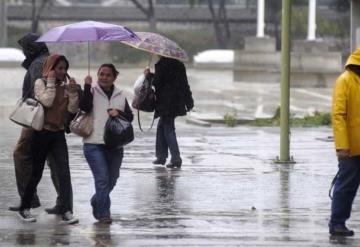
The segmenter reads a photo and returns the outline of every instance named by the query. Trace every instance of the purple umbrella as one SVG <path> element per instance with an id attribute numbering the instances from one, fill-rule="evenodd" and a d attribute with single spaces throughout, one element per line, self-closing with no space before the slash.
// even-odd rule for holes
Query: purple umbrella
<path id="1" fill-rule="evenodd" d="M 106 41 L 138 41 L 139 39 L 136 34 L 126 27 L 119 25 L 105 23 L 101 22 L 89 21 L 85 21 L 62 26 L 56 27 L 49 30 L 40 37 L 36 42 L 55 42 L 53 43 L 62 42 L 88 42 L 88 70 L 90 70 L 89 42 Z"/>

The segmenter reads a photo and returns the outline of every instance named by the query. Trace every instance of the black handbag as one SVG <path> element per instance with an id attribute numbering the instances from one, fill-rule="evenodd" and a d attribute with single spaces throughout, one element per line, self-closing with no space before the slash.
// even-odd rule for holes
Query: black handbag
<path id="1" fill-rule="evenodd" d="M 155 109 L 156 98 L 154 89 L 152 88 L 152 84 L 150 80 L 150 79 L 145 77 L 143 82 L 142 85 L 139 90 L 135 95 L 132 105 L 133 108 L 142 111 L 149 112 L 153 112 Z"/>
<path id="2" fill-rule="evenodd" d="M 121 116 L 113 117 L 110 116 L 107 121 L 105 125 L 104 138 L 105 145 L 111 148 L 121 147 L 124 146 L 128 144 L 134 140 L 134 134 L 133 127 L 131 123 Z"/>

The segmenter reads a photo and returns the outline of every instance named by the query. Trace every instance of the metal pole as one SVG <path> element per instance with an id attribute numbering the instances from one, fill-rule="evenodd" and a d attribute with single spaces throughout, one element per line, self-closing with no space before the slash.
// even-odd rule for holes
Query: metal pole
<path id="1" fill-rule="evenodd" d="M 315 40 L 316 38 L 316 0 L 309 0 L 309 4 L 308 21 L 308 31 L 307 40 Z"/>
<path id="2" fill-rule="evenodd" d="M 283 163 L 291 163 L 293 162 L 290 158 L 289 152 L 290 138 L 289 120 L 290 86 L 290 44 L 291 8 L 291 0 L 282 0 L 282 13 L 281 54 L 281 98 L 280 121 L 280 157 L 278 162 Z"/>
<path id="3" fill-rule="evenodd" d="M 265 16 L 265 5 L 264 0 L 258 0 L 257 5 L 257 37 L 262 38 L 264 37 L 265 21 L 264 22 Z"/>
<path id="4" fill-rule="evenodd" d="M 7 45 L 7 9 L 6 0 L 1 0 L 0 3 L 0 40 L 0 47 L 6 47 Z"/>

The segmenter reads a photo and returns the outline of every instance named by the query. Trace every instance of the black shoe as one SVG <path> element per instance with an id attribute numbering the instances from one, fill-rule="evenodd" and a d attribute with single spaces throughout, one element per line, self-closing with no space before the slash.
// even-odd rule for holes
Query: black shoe
<path id="1" fill-rule="evenodd" d="M 36 218 L 33 216 L 31 214 L 29 209 L 23 209 L 25 210 L 20 210 L 18 213 L 18 215 L 23 221 L 28 222 L 36 222 Z"/>
<path id="2" fill-rule="evenodd" d="M 170 169 L 177 168 L 181 168 L 182 162 L 180 161 L 178 162 L 172 162 L 166 165 L 166 168 L 172 168 Z"/>
<path id="3" fill-rule="evenodd" d="M 67 212 L 63 214 L 62 213 L 62 218 L 61 222 L 65 224 L 75 224 L 79 222 L 79 220 L 73 216 L 73 214 L 69 211 Z"/>
<path id="4" fill-rule="evenodd" d="M 164 165 L 166 163 L 166 159 L 157 159 L 152 162 L 154 165 Z"/>
<path id="5" fill-rule="evenodd" d="M 58 207 L 58 206 L 55 205 L 54 207 L 50 208 L 45 208 L 45 211 L 49 214 L 51 214 L 60 215 L 61 213 Z"/>
<path id="6" fill-rule="evenodd" d="M 333 236 L 352 236 L 354 235 L 354 231 L 350 230 L 344 225 L 335 225 L 337 226 L 333 226 L 329 228 L 329 233 Z"/>

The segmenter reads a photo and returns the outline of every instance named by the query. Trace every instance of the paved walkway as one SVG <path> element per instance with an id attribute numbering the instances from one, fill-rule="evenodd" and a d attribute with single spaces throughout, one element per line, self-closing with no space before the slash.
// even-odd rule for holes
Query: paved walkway
<path id="1" fill-rule="evenodd" d="M 192 112 L 192 116 L 199 119 L 222 120 L 226 113 L 235 114 L 241 119 L 247 119 L 272 117 L 280 103 L 280 85 L 277 83 L 249 83 L 245 82 L 233 83 L 232 70 L 212 70 L 188 69 L 188 77 L 195 100 L 195 112 Z M 302 116 L 314 113 L 314 111 L 326 112 L 330 112 L 331 108 L 331 104 L 332 88 L 292 88 L 290 96 L 290 109 L 292 114 L 296 116 Z M 20 68 L 8 69 L 10 68 L 0 68 L 0 73 L 4 78 L 1 84 L 2 92 L 0 96 L 0 118 L 6 118 L 20 96 L 22 82 L 24 74 L 24 70 Z M 123 68 L 119 67 L 120 73 L 117 83 L 123 88 L 130 99 L 132 98 L 133 88 L 133 83 L 143 70 L 142 68 Z M 83 79 L 87 74 L 87 69 L 71 69 L 68 73 L 76 78 L 79 83 L 83 83 Z M 91 75 L 96 76 L 96 70 L 92 69 Z"/>
<path id="2" fill-rule="evenodd" d="M 46 215 L 42 209 L 53 205 L 56 196 L 47 169 L 39 187 L 39 193 L 43 207 L 34 211 L 38 218 L 38 223 L 22 223 L 15 213 L 6 210 L 8 206 L 18 202 L 11 153 L 19 131 L 15 125 L 2 121 L 0 125 L 0 185 L 0 246 L 42 246 L 59 245 L 82 246 L 330 246 L 340 244 L 351 246 L 360 246 L 360 209 L 359 196 L 355 201 L 352 218 L 347 225 L 356 231 L 355 237 L 346 239 L 330 239 L 327 230 L 330 202 L 327 195 L 330 182 L 336 171 L 336 162 L 333 150 L 333 143 L 322 141 L 332 134 L 330 128 L 292 129 L 291 151 L 297 163 L 290 166 L 274 164 L 272 161 L 279 152 L 279 130 L 275 128 L 258 128 L 246 127 L 228 128 L 217 126 L 202 128 L 185 124 L 183 119 L 178 121 L 177 128 L 184 164 L 181 170 L 173 171 L 151 164 L 154 154 L 154 130 L 147 134 L 142 134 L 137 131 L 135 141 L 127 147 L 119 181 L 111 196 L 113 223 L 110 227 L 96 225 L 91 215 L 89 200 L 94 190 L 93 179 L 82 154 L 80 138 L 70 135 L 68 139 L 74 197 L 75 214 L 80 218 L 80 224 L 73 226 L 62 226 L 54 216 Z"/>

